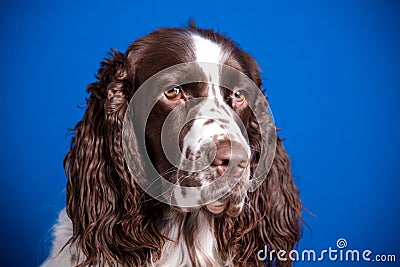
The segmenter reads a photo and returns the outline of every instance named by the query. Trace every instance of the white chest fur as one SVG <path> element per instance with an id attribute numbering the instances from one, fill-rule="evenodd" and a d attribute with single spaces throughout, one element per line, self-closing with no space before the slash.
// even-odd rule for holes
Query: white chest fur
<path id="1" fill-rule="evenodd" d="M 176 267 L 201 266 L 224 266 L 218 256 L 216 248 L 216 241 L 214 237 L 213 220 L 208 219 L 203 212 L 199 212 L 188 216 L 188 217 L 183 220 L 181 218 L 177 218 L 171 214 L 167 214 L 165 218 L 166 223 L 161 232 L 172 240 L 166 242 L 163 248 L 161 258 L 149 266 L 163 267 L 178 266 Z M 192 262 L 193 258 L 196 258 L 196 264 Z"/>

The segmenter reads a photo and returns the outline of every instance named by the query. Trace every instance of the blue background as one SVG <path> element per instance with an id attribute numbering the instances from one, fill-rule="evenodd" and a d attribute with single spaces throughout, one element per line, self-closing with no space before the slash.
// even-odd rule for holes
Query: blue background
<path id="1" fill-rule="evenodd" d="M 388 264 L 326 262 L 320 263 L 297 263 L 296 266 L 370 266 L 394 266 L 400 262 L 399 180 L 400 122 L 400 28 L 399 3 L 395 1 L 272 1 L 256 2 L 182 1 L 157 3 L 149 1 L 136 2 L 132 1 L 88 1 L 81 3 L 74 1 L 26 1 L 17 0 L 0 3 L 1 50 L 0 77 L 1 87 L 0 212 L 1 266 L 37 266 L 47 255 L 50 244 L 50 229 L 65 201 L 65 178 L 62 166 L 63 157 L 68 150 L 70 137 L 66 137 L 67 129 L 73 127 L 84 113 L 75 106 L 85 104 L 85 86 L 91 82 L 101 60 L 112 47 L 124 51 L 131 42 L 159 27 L 186 25 L 189 18 L 195 18 L 198 26 L 219 29 L 231 37 L 256 58 L 263 70 L 263 77 L 278 127 L 282 127 L 281 136 L 286 138 L 285 144 L 292 158 L 296 182 L 300 189 L 304 205 L 315 217 L 305 212 L 304 217 L 310 228 L 305 228 L 300 248 L 317 250 L 336 248 L 337 238 L 346 238 L 349 249 L 369 249 L 376 253 L 397 255 L 397 263 Z"/>

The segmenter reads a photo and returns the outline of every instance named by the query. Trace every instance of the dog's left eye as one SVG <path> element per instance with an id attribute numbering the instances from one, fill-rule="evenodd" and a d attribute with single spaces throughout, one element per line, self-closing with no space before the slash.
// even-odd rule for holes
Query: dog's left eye
<path id="1" fill-rule="evenodd" d="M 234 93 L 234 99 L 236 103 L 240 105 L 244 103 L 243 102 L 245 101 L 245 96 L 243 92 L 242 91 L 238 91 Z"/>
<path id="2" fill-rule="evenodd" d="M 172 88 L 170 88 L 164 91 L 164 94 L 168 100 L 176 100 L 180 99 L 182 94 L 182 90 L 180 86 L 176 86 Z"/>

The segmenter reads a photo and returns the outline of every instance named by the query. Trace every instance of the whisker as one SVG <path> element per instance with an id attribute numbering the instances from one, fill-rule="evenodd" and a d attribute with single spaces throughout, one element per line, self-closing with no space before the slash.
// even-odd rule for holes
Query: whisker
<path id="1" fill-rule="evenodd" d="M 171 173 L 176 170 L 176 167 L 172 166 L 174 167 L 172 167 L 168 169 L 159 175 L 163 176 L 167 174 Z"/>
<path id="2" fill-rule="evenodd" d="M 184 180 L 191 177 L 191 175 L 186 175 L 181 177 L 180 178 L 180 182 L 186 181 Z"/>

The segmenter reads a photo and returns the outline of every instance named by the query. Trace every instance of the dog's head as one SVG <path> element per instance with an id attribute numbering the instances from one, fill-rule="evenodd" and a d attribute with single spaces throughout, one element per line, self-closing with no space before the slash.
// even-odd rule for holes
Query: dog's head
<path id="1" fill-rule="evenodd" d="M 132 156 L 132 152 L 140 151 L 149 158 L 149 165 L 154 166 L 156 173 L 150 174 L 148 170 L 137 181 L 141 187 L 153 196 L 184 211 L 189 211 L 205 206 L 212 214 L 219 214 L 225 211 L 232 216 L 238 215 L 243 207 L 254 169 L 258 163 L 261 150 L 269 155 L 269 162 L 263 161 L 264 168 L 269 167 L 272 162 L 276 141 L 275 129 L 270 116 L 262 116 L 268 112 L 268 105 L 260 89 L 261 83 L 257 64 L 251 57 L 223 35 L 209 31 L 193 28 L 189 29 L 163 29 L 155 31 L 132 45 L 126 53 L 128 67 L 127 78 L 135 84 L 135 93 L 129 104 L 124 123 L 125 135 L 123 139 L 125 146 L 125 154 L 132 172 L 142 165 L 143 157 Z M 139 149 L 133 144 L 139 136 L 142 145 Z M 261 136 L 259 120 L 263 123 L 264 136 Z M 256 118 L 256 109 L 263 112 Z"/>
<path id="2" fill-rule="evenodd" d="M 175 28 L 159 29 L 132 43 L 125 53 L 115 51 L 111 58 L 104 61 L 98 73 L 98 81 L 88 86 L 89 97 L 87 110 L 82 121 L 77 124 L 70 151 L 65 158 L 65 166 L 68 178 L 67 211 L 74 224 L 74 237 L 70 242 L 77 242 L 88 260 L 83 264 L 94 264 L 101 258 L 103 262 L 141 265 L 153 257 L 158 257 L 165 239 L 159 232 L 160 217 L 167 207 L 180 212 L 189 212 L 202 209 L 214 216 L 219 252 L 222 258 L 234 255 L 237 263 L 258 262 L 252 254 L 258 248 L 268 245 L 275 249 L 291 249 L 299 237 L 301 205 L 297 189 L 292 182 L 289 160 L 280 140 L 276 135 L 268 104 L 261 90 L 262 84 L 258 66 L 254 59 L 225 36 L 210 30 L 202 30 L 192 24 L 187 28 Z"/>

